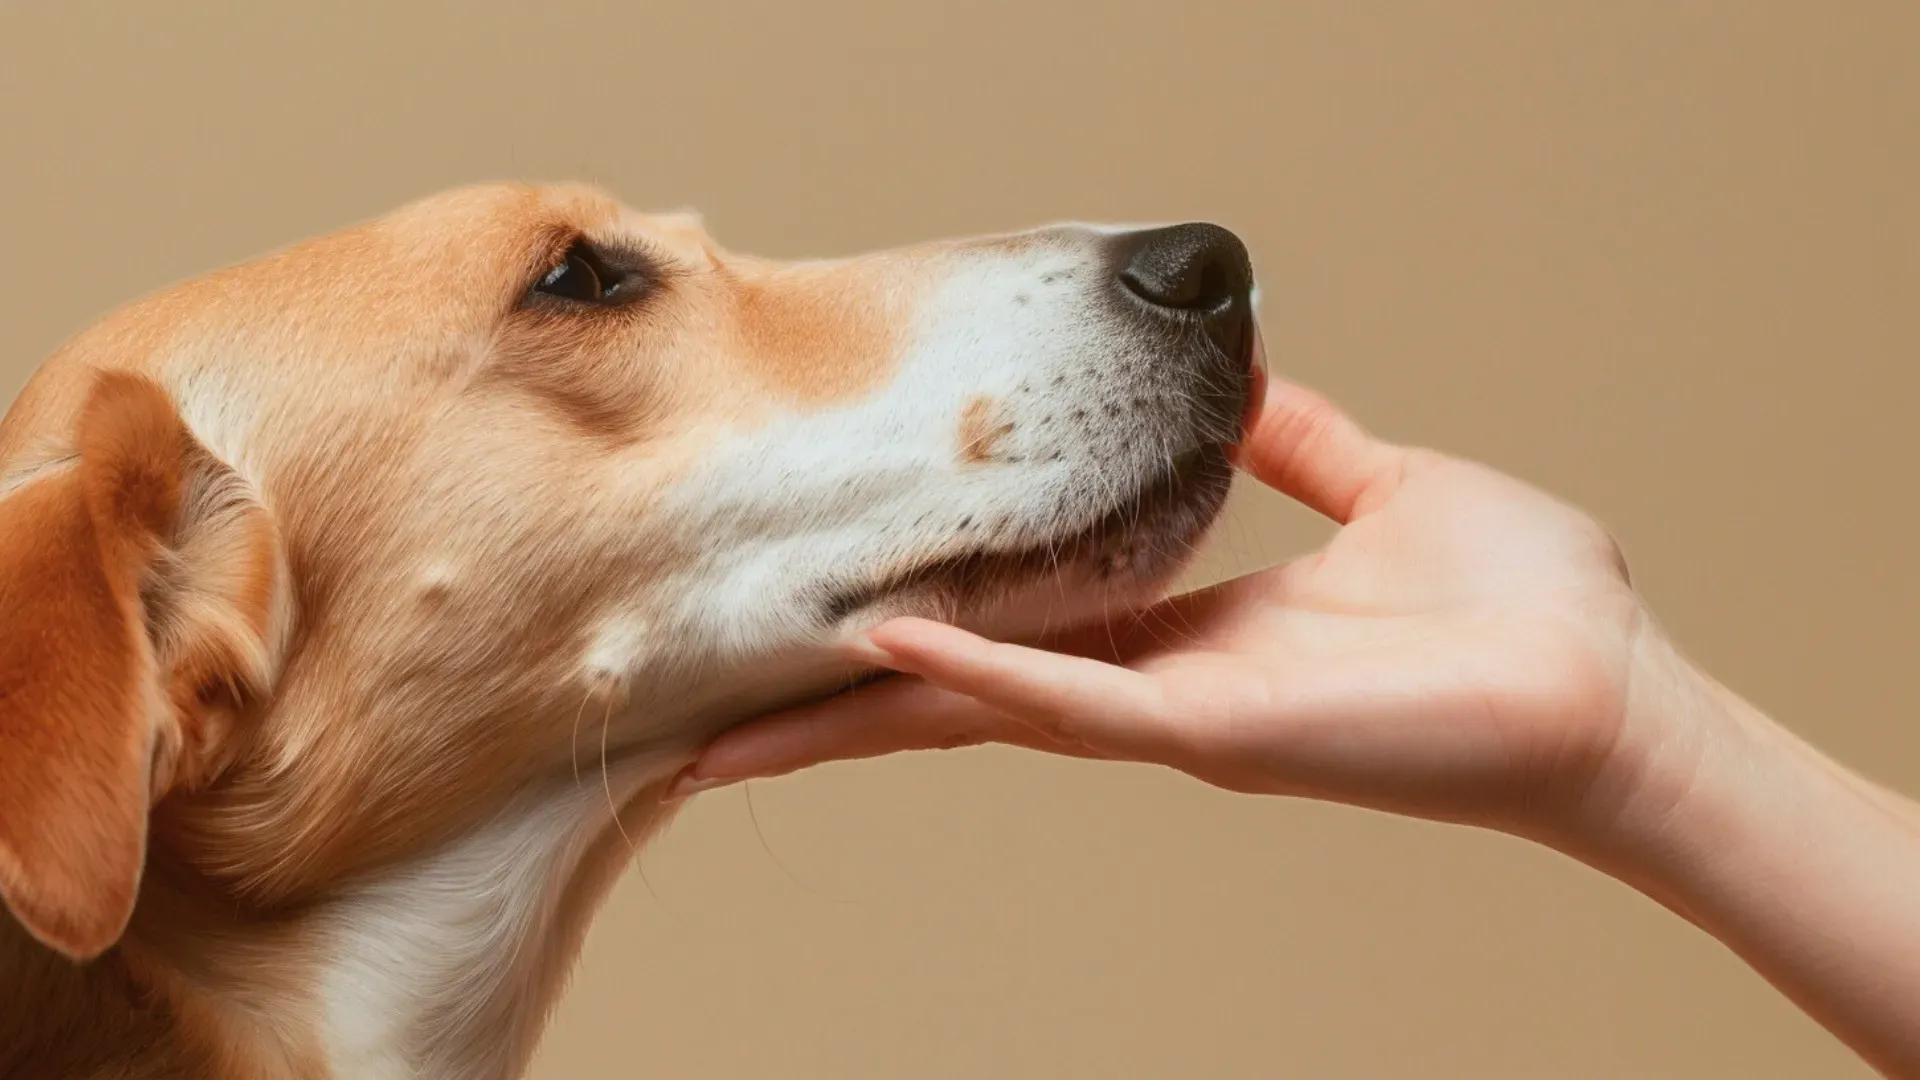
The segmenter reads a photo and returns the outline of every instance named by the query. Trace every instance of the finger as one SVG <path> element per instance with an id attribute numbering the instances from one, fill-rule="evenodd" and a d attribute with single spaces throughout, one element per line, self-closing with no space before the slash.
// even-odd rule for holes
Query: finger
<path id="1" fill-rule="evenodd" d="M 1135 756 L 1167 741 L 1161 720 L 1159 684 L 1142 672 L 1084 657 L 991 641 L 955 627 L 914 617 L 888 621 L 870 632 L 867 640 L 886 657 L 887 667 L 914 675 L 1034 725 L 1048 738 L 1101 755 Z"/>
<path id="2" fill-rule="evenodd" d="M 1260 415 L 1255 420 L 1244 450 L 1245 466 L 1261 481 L 1342 524 L 1379 503 L 1398 481 L 1404 461 L 1405 450 L 1376 439 L 1325 396 L 1295 384 L 1273 379 Z"/>
<path id="3" fill-rule="evenodd" d="M 678 797 L 745 779 L 778 776 L 827 761 L 860 759 L 909 750 L 949 748 L 985 741 L 1008 723 L 1005 717 L 977 701 L 917 680 L 900 679 L 877 683 L 815 703 L 768 715 L 730 729 L 708 744 L 694 763 L 680 773 L 668 795 Z"/>

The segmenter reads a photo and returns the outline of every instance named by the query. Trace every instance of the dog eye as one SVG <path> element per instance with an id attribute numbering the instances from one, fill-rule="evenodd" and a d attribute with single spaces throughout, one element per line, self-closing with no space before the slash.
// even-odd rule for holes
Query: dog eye
<path id="1" fill-rule="evenodd" d="M 533 286 L 534 292 L 582 303 L 604 303 L 613 298 L 625 282 L 623 275 L 611 268 L 585 242 L 576 242 L 565 254 L 562 260 L 549 269 Z"/>

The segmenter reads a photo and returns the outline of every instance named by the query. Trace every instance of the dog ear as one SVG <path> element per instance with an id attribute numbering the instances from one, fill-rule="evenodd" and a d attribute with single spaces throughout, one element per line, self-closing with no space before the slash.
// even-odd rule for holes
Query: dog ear
<path id="1" fill-rule="evenodd" d="M 46 468 L 0 495 L 0 895 L 20 923 L 40 941 L 76 960 L 93 957 L 117 942 L 132 914 L 144 865 L 149 809 L 158 796 L 216 760 L 223 687 L 237 691 L 268 677 L 279 561 L 273 529 L 258 506 L 203 496 L 219 477 L 159 386 L 133 375 L 100 375 L 80 413 L 71 462 Z M 185 551 L 196 544 L 231 557 L 265 559 L 267 567 L 195 572 Z"/>

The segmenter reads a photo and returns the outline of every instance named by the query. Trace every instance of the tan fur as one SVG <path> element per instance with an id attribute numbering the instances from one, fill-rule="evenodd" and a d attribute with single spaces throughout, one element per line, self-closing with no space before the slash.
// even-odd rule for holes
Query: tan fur
<path id="1" fill-rule="evenodd" d="M 481 824 L 513 793 L 577 753 L 554 718 L 611 708 L 618 686 L 582 686 L 578 661 L 614 586 L 637 598 L 696 553 L 684 538 L 634 528 L 650 498 L 692 463 L 717 426 L 752 424 L 765 409 L 827 406 L 883 381 L 938 252 L 786 267 L 726 256 L 688 219 L 637 216 L 588 189 L 499 186 L 461 190 L 158 294 L 114 314 L 50 358 L 0 425 L 0 886 L 17 925 L 0 914 L 0 1076 L 320 1076 L 327 1068 L 316 1025 L 321 936 L 336 903 L 362 880 Z M 573 234 L 645 245 L 673 271 L 641 309 L 602 319 L 522 309 L 517 301 Z M 534 982 L 550 1002 L 590 912 L 628 852 L 610 820 L 564 891 L 558 942 Z M 660 820 L 657 788 L 621 811 L 634 833 Z M 530 572 L 559 560 L 566 575 Z"/>
<path id="2" fill-rule="evenodd" d="M 1107 312 L 1111 250 L 1097 230 L 1066 228 L 790 265 L 728 254 L 688 215 L 637 215 L 589 188 L 497 185 L 455 191 L 162 292 L 112 314 L 47 360 L 0 424 L 0 1078 L 508 1077 L 523 1069 L 595 907 L 638 844 L 670 816 L 667 782 L 720 727 L 845 682 L 857 669 L 832 640 L 880 610 L 975 616 L 995 634 L 1114 611 L 1162 586 L 1191 539 L 1096 528 L 1168 464 L 1153 448 L 1201 438 L 1178 393 L 1131 399 L 1142 440 L 1049 421 L 1055 402 L 1109 390 L 1125 370 L 1148 387 L 1181 361 L 1145 355 L 1136 322 Z M 534 288 L 581 242 L 634 263 L 635 287 L 603 305 L 560 299 Z M 1186 529 L 1212 510 L 1159 514 Z"/>
<path id="3" fill-rule="evenodd" d="M 9 622 L 0 653 L 0 795 L 0 893 L 31 933 L 76 958 L 93 957 L 116 941 L 131 914 L 144 861 L 149 784 L 155 741 L 164 738 L 153 678 L 155 662 L 143 625 L 139 593 L 158 546 L 174 530 L 182 484 L 184 435 L 163 396 L 149 383 L 120 377 L 100 380 L 79 423 L 75 466 L 36 481 L 12 496 L 0 521 L 0 606 Z M 42 722 L 50 714 L 63 718 L 59 727 Z"/>
<path id="4" fill-rule="evenodd" d="M 957 432 L 958 455 L 963 463 L 971 465 L 981 464 L 994 460 L 999 442 L 1014 430 L 1013 422 L 998 418 L 995 400 L 986 396 L 975 396 L 967 405 L 961 415 Z"/>

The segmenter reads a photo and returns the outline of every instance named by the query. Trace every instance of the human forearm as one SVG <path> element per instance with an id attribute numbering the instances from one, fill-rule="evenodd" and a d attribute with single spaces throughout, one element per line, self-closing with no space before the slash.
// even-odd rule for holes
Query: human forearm
<path id="1" fill-rule="evenodd" d="M 1622 812 L 1617 831 L 1590 840 L 1577 854 L 1628 881 L 1712 934 L 1877 1068 L 1895 1076 L 1920 1076 L 1920 816 L 1913 803 L 1847 770 L 1783 729 L 1741 699 L 1688 669 L 1689 684 L 1671 693 L 1673 707 L 1689 711 L 1679 722 L 1696 736 L 1680 744 L 1686 778 L 1647 808 Z"/>

